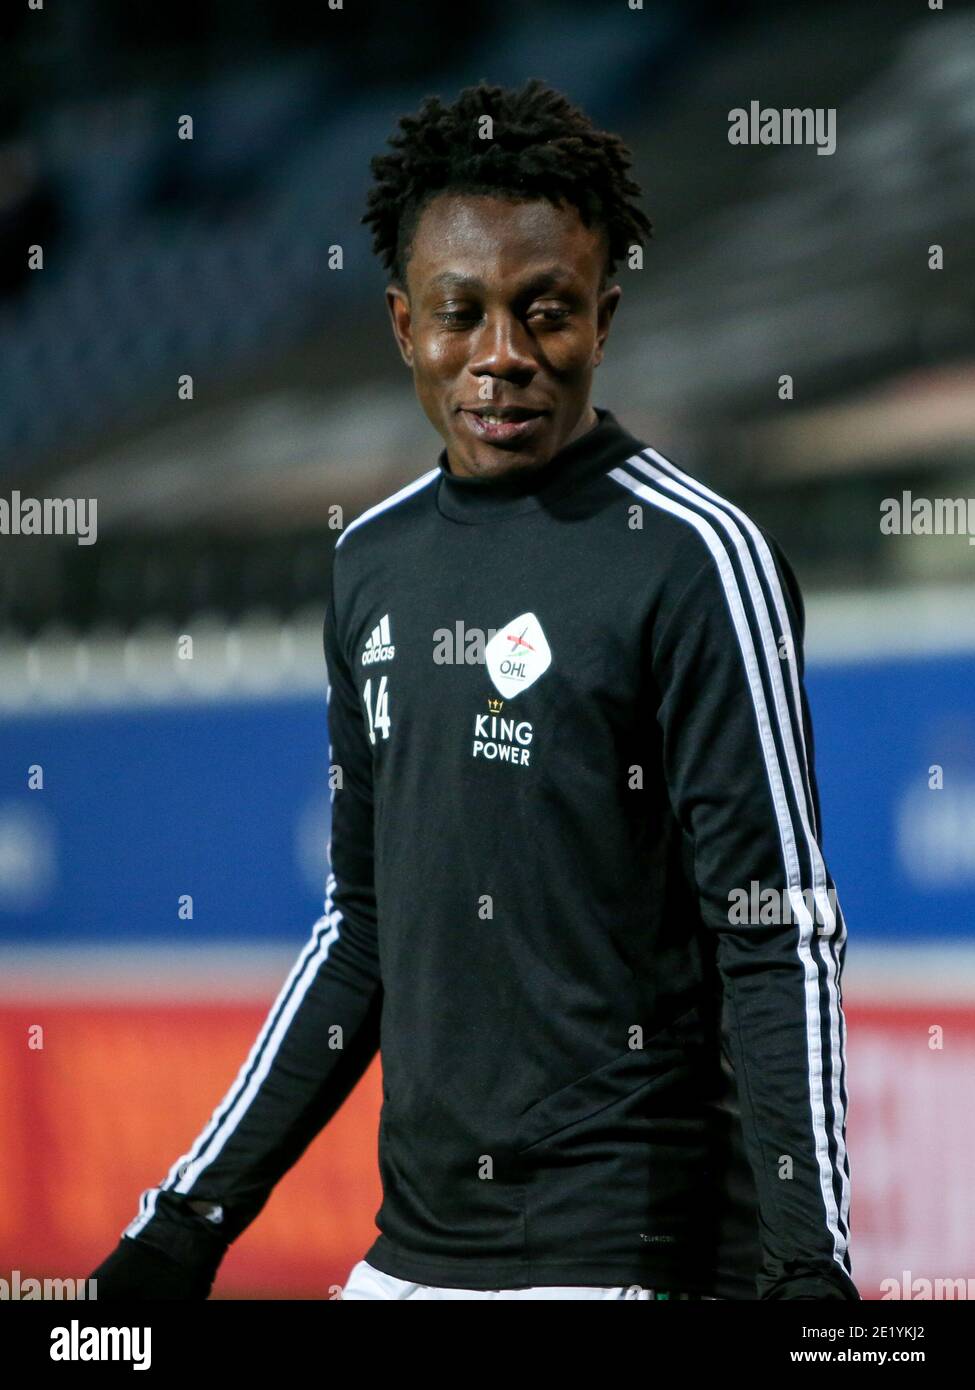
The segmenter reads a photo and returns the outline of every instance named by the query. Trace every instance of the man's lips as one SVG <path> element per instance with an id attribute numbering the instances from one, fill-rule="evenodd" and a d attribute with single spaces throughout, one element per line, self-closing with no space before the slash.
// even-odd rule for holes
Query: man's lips
<path id="1" fill-rule="evenodd" d="M 502 444 L 525 439 L 538 430 L 547 412 L 523 406 L 504 406 L 479 403 L 475 406 L 459 407 L 459 412 L 474 437 L 492 444 Z"/>
<path id="2" fill-rule="evenodd" d="M 457 408 L 481 416 L 487 415 L 498 416 L 505 420 L 521 420 L 535 417 L 546 412 L 540 408 L 531 407 L 520 405 L 482 402 Z"/>

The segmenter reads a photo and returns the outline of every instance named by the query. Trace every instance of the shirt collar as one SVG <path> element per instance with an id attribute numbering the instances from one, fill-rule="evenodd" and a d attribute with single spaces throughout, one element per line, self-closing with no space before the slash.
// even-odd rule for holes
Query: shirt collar
<path id="1" fill-rule="evenodd" d="M 597 424 L 558 451 L 547 463 L 536 468 L 519 470 L 495 479 L 472 478 L 453 474 L 448 467 L 446 449 L 441 450 L 438 459 L 440 477 L 437 486 L 437 505 L 441 513 L 455 520 L 474 523 L 540 509 L 645 446 L 627 432 L 609 410 L 595 406 Z"/>

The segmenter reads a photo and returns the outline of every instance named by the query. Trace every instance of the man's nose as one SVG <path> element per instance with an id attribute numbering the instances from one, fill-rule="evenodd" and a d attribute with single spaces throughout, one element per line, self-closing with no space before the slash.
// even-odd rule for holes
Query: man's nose
<path id="1" fill-rule="evenodd" d="M 527 328 L 516 316 L 509 314 L 488 315 L 474 340 L 467 369 L 475 376 L 491 376 L 526 383 L 535 373 L 537 366 L 533 343 Z"/>

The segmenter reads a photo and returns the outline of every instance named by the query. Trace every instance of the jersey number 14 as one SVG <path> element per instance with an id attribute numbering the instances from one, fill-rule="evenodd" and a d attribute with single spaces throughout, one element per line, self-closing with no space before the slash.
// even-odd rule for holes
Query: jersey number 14
<path id="1" fill-rule="evenodd" d="M 375 729 L 381 729 L 384 740 L 389 738 L 390 720 L 388 709 L 388 677 L 384 674 L 379 680 L 376 696 L 375 711 L 372 706 L 372 677 L 366 681 L 363 693 L 367 712 L 367 724 L 370 741 L 376 744 Z"/>

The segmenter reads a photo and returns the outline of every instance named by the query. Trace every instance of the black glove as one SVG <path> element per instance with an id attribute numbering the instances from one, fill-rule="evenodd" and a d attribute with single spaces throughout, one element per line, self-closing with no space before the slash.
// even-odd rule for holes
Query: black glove
<path id="1" fill-rule="evenodd" d="M 820 1301 L 850 1301 L 859 1299 L 859 1295 L 851 1282 L 847 1288 L 842 1288 L 834 1282 L 823 1279 L 803 1279 L 780 1284 L 772 1292 L 765 1294 L 766 1298 L 795 1301 L 799 1300 Z"/>
<path id="2" fill-rule="evenodd" d="M 187 1268 L 171 1257 L 138 1239 L 122 1236 L 117 1247 L 88 1277 L 97 1281 L 96 1294 L 98 1301 L 167 1300 L 206 1300 L 212 1288 L 217 1268 Z"/>
<path id="3" fill-rule="evenodd" d="M 759 1298 L 765 1300 L 860 1301 L 860 1294 L 849 1275 L 838 1267 L 823 1267 L 823 1262 L 817 1267 L 807 1262 L 792 1261 L 780 1268 L 774 1283 L 768 1284 L 762 1276 L 759 1280 Z"/>

